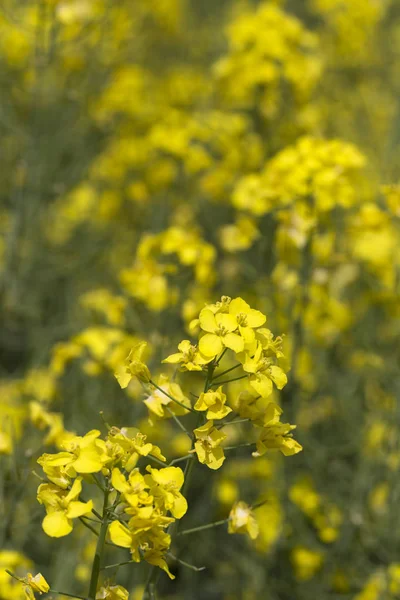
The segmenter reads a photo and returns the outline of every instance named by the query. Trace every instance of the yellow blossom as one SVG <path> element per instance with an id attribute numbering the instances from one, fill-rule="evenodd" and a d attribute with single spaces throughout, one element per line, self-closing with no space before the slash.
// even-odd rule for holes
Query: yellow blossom
<path id="1" fill-rule="evenodd" d="M 77 478 L 69 491 L 61 489 L 53 484 L 44 483 L 39 486 L 37 498 L 39 502 L 45 506 L 47 514 L 43 521 L 42 525 L 45 533 L 51 537 L 62 537 L 69 534 L 73 528 L 72 520 L 88 514 L 92 511 L 93 505 L 92 499 L 85 503 L 77 501 L 82 489 L 81 478 Z"/>
<path id="2" fill-rule="evenodd" d="M 199 339 L 199 346 L 200 352 L 204 355 L 212 358 L 216 356 L 225 348 L 229 348 L 236 352 L 241 352 L 244 348 L 244 341 L 242 337 L 235 332 L 238 328 L 236 317 L 230 314 L 220 313 L 214 314 L 209 308 L 205 308 L 200 312 L 199 319 L 200 327 L 206 333 Z"/>
<path id="3" fill-rule="evenodd" d="M 141 342 L 133 347 L 126 360 L 125 365 L 119 368 L 115 374 L 115 375 L 122 389 L 126 388 L 133 377 L 137 377 L 141 381 L 146 383 L 150 381 L 151 377 L 150 371 L 146 365 L 142 360 L 143 354 L 145 351 L 147 344 L 146 342 Z"/>
<path id="4" fill-rule="evenodd" d="M 298 442 L 293 439 L 291 431 L 297 427 L 294 425 L 280 423 L 280 417 L 282 410 L 279 406 L 271 402 L 267 408 L 264 417 L 264 421 L 257 444 L 257 451 L 253 453 L 253 456 L 261 456 L 266 453 L 268 449 L 278 449 L 286 456 L 290 456 L 296 454 L 302 450 L 302 446 Z"/>
<path id="5" fill-rule="evenodd" d="M 215 391 L 209 391 L 201 394 L 193 408 L 198 411 L 207 411 L 206 416 L 208 420 L 217 419 L 222 419 L 228 415 L 232 410 L 230 407 L 226 406 L 226 396 L 222 390 L 222 385 Z"/>
<path id="6" fill-rule="evenodd" d="M 206 424 L 194 430 L 194 433 L 196 438 L 195 449 L 199 462 L 206 465 L 211 469 L 215 470 L 221 467 L 225 459 L 223 448 L 219 445 L 226 439 L 226 435 L 221 432 L 213 426 L 213 421 L 208 421 Z"/>
<path id="7" fill-rule="evenodd" d="M 41 595 L 49 591 L 50 587 L 49 585 L 41 573 L 34 576 L 30 573 L 28 573 L 26 578 L 22 580 L 24 587 L 25 597 L 29 600 L 35 600 L 35 596 L 34 593 L 37 592 Z"/>
<path id="8" fill-rule="evenodd" d="M 179 352 L 169 356 L 162 361 L 163 363 L 176 364 L 180 364 L 182 370 L 195 371 L 201 371 L 204 366 L 212 360 L 212 356 L 208 358 L 201 353 L 196 346 L 192 345 L 189 340 L 183 340 L 178 346 Z"/>
<path id="9" fill-rule="evenodd" d="M 229 533 L 247 533 L 251 539 L 256 539 L 258 535 L 259 531 L 258 525 L 250 507 L 244 501 L 240 501 L 235 503 L 231 510 L 229 517 L 228 530 Z"/>

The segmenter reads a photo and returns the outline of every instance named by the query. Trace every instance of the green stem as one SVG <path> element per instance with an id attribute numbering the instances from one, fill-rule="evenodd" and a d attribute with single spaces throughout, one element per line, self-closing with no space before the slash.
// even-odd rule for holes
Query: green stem
<path id="1" fill-rule="evenodd" d="M 238 364 L 218 374 L 216 374 L 214 380 L 227 374 L 232 371 L 237 369 L 238 367 L 242 366 L 241 363 L 238 363 Z"/>
<path id="2" fill-rule="evenodd" d="M 95 600 L 98 584 L 98 582 L 105 545 L 109 519 L 108 510 L 108 497 L 109 493 L 108 482 L 106 482 L 106 488 L 104 492 L 103 510 L 102 517 L 102 522 L 98 539 L 92 568 L 89 590 L 89 600 Z"/>
<path id="3" fill-rule="evenodd" d="M 212 386 L 219 386 L 230 383 L 236 381 L 241 380 L 248 377 L 247 375 L 245 375 L 231 379 L 220 381 L 218 381 L 214 383 L 212 383 Z M 210 386 L 211 388 L 211 385 Z"/>
<path id="4" fill-rule="evenodd" d="M 229 520 L 229 518 L 227 518 L 216 522 L 204 525 L 189 529 L 183 531 L 178 533 L 177 535 L 186 535 L 197 532 L 217 527 L 227 523 Z"/>
<path id="5" fill-rule="evenodd" d="M 126 561 L 124 562 L 107 565 L 101 568 L 101 570 L 105 570 L 113 568 L 117 568 L 121 566 L 122 566 L 136 562 L 137 561 L 129 560 L 131 561 Z"/>
<path id="6" fill-rule="evenodd" d="M 187 455 L 175 459 L 170 462 L 168 466 L 172 466 L 180 462 L 187 460 L 195 458 L 193 454 L 187 454 Z"/>
<path id="7" fill-rule="evenodd" d="M 235 446 L 233 446 L 223 447 L 224 451 L 229 450 L 227 451 L 237 449 L 243 447 L 255 446 L 255 442 L 251 442 L 253 443 L 245 443 L 239 444 Z"/>
<path id="8" fill-rule="evenodd" d="M 166 407 L 165 407 L 167 411 L 168 411 L 170 415 L 174 420 L 180 429 L 191 439 L 192 439 L 192 435 L 185 427 L 179 419 L 172 411 L 167 405 Z"/>
<path id="9" fill-rule="evenodd" d="M 86 527 L 93 533 L 94 533 L 98 538 L 99 534 L 97 531 L 97 530 L 84 520 L 84 517 L 79 517 L 79 519 L 84 526 Z"/>
<path id="10" fill-rule="evenodd" d="M 226 421 L 228 422 L 223 423 L 219 426 L 216 427 L 219 429 L 221 429 L 225 427 L 225 426 L 238 424 L 246 422 L 248 422 L 251 420 L 248 418 L 243 418 L 245 419 L 241 419 L 230 421 Z"/>
<path id="11" fill-rule="evenodd" d="M 167 555 L 180 564 L 194 571 L 199 572 L 205 570 L 206 568 L 205 566 L 201 567 L 196 567 L 196 566 L 186 562 L 181 559 L 178 558 L 171 553 L 167 553 L 169 554 Z"/>
<path id="12" fill-rule="evenodd" d="M 195 412 L 192 408 L 185 405 L 181 402 L 177 400 L 169 394 L 159 386 L 152 380 L 148 382 L 161 392 L 167 397 L 177 404 L 184 408 L 186 410 L 191 412 Z"/>

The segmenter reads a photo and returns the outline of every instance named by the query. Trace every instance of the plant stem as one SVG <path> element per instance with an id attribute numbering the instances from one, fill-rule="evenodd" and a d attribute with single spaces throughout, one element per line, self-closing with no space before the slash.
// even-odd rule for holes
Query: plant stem
<path id="1" fill-rule="evenodd" d="M 169 554 L 167 555 L 180 564 L 197 572 L 199 572 L 205 570 L 206 568 L 205 566 L 201 567 L 197 567 L 178 558 L 171 553 L 167 553 Z"/>
<path id="2" fill-rule="evenodd" d="M 209 529 L 220 526 L 227 523 L 229 520 L 229 518 L 227 518 L 216 522 L 204 525 L 189 529 L 183 531 L 178 533 L 177 535 L 186 535 L 200 531 L 206 530 Z"/>
<path id="3" fill-rule="evenodd" d="M 247 375 L 245 375 L 231 379 L 220 381 L 218 381 L 212 384 L 212 386 L 221 386 L 221 385 L 230 383 L 236 381 L 241 380 L 248 377 Z M 210 386 L 211 388 L 211 385 Z"/>
<path id="4" fill-rule="evenodd" d="M 97 531 L 97 530 L 84 520 L 84 517 L 79 517 L 79 519 L 84 526 L 86 527 L 93 533 L 94 533 L 98 538 L 99 534 Z"/>
<path id="5" fill-rule="evenodd" d="M 235 446 L 230 446 L 222 448 L 226 451 L 227 449 L 228 451 L 231 450 L 237 449 L 243 447 L 254 446 L 255 444 L 255 442 L 248 442 L 250 443 L 245 443 L 239 444 Z"/>
<path id="6" fill-rule="evenodd" d="M 186 460 L 193 459 L 195 455 L 191 454 L 187 454 L 187 455 L 175 459 L 170 462 L 168 466 L 173 466 L 173 465 Z"/>
<path id="7" fill-rule="evenodd" d="M 95 600 L 98 584 L 98 582 L 105 545 L 109 519 L 108 510 L 108 498 L 109 492 L 108 481 L 106 481 L 106 487 L 104 492 L 104 496 L 102 518 L 102 522 L 98 539 L 92 568 L 89 590 L 89 600 Z"/>
<path id="8" fill-rule="evenodd" d="M 152 380 L 148 382 L 161 392 L 167 397 L 177 404 L 184 408 L 186 410 L 191 412 L 195 412 L 192 408 L 187 406 L 178 400 L 177 400 L 169 394 L 159 386 Z"/>
<path id="9" fill-rule="evenodd" d="M 170 415 L 174 420 L 180 429 L 191 439 L 192 439 L 192 435 L 185 427 L 180 420 L 172 411 L 167 405 L 166 407 L 165 407 L 167 411 L 168 411 Z"/>
<path id="10" fill-rule="evenodd" d="M 239 363 L 234 366 L 218 374 L 216 374 L 214 380 L 225 375 L 243 365 L 240 364 L 242 363 Z"/>
<path id="11" fill-rule="evenodd" d="M 119 563 L 108 565 L 105 566 L 101 568 L 101 570 L 105 570 L 113 568 L 115 568 L 129 564 L 131 564 L 135 562 L 136 561 L 131 560 L 129 561 L 127 561 Z"/>

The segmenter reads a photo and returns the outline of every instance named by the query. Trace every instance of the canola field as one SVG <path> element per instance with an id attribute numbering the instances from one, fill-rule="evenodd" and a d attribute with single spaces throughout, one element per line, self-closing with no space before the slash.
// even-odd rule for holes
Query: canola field
<path id="1" fill-rule="evenodd" d="M 2 0 L 0 7 L 0 559 L 0 600 L 400 600 L 400 18 L 400 0 Z"/>

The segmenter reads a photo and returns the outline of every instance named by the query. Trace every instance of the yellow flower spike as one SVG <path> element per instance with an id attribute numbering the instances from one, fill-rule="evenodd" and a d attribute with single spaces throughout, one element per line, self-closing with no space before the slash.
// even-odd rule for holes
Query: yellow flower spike
<path id="1" fill-rule="evenodd" d="M 47 514 L 42 523 L 43 529 L 48 536 L 52 537 L 62 537 L 69 534 L 73 528 L 72 520 L 88 514 L 92 511 L 93 507 L 92 499 L 85 503 L 77 501 L 82 489 L 81 478 L 77 478 L 69 491 L 63 490 L 52 484 L 43 483 L 39 486 L 37 497 L 39 503 L 44 504 Z"/>
<path id="2" fill-rule="evenodd" d="M 148 466 L 147 470 L 150 474 L 153 481 L 157 486 L 149 484 L 151 494 L 155 497 L 156 503 L 161 503 L 161 509 L 168 511 L 177 519 L 182 518 L 187 511 L 188 506 L 185 498 L 180 492 L 184 482 L 184 475 L 182 470 L 178 467 L 168 467 L 161 469 L 156 469 Z M 145 481 L 149 482 L 148 477 Z"/>
<path id="3" fill-rule="evenodd" d="M 147 346 L 147 342 L 141 342 L 132 348 L 123 366 L 122 366 L 116 371 L 115 376 L 119 383 L 122 389 L 126 388 L 129 384 L 132 378 L 135 377 L 141 382 L 148 383 L 152 377 L 147 366 L 142 360 L 143 355 Z"/>
<path id="4" fill-rule="evenodd" d="M 195 449 L 199 462 L 206 465 L 211 469 L 216 470 L 221 467 L 225 459 L 224 451 L 219 445 L 228 437 L 213 426 L 213 421 L 208 421 L 206 424 L 194 430 L 194 433 L 197 441 L 195 443 Z"/>
<path id="5" fill-rule="evenodd" d="M 102 587 L 97 591 L 96 596 L 96 600 L 129 600 L 129 592 L 123 587 L 119 585 L 107 585 Z"/>
<path id="6" fill-rule="evenodd" d="M 206 416 L 208 420 L 218 419 L 222 419 L 228 415 L 232 410 L 230 407 L 226 406 L 226 395 L 222 391 L 222 385 L 215 391 L 209 391 L 200 395 L 194 407 L 195 410 L 200 411 L 207 411 Z"/>
<path id="7" fill-rule="evenodd" d="M 199 339 L 199 350 L 204 355 L 213 358 L 219 354 L 224 348 L 228 348 L 232 350 L 236 353 L 242 352 L 244 348 L 244 341 L 242 337 L 235 332 L 238 328 L 238 324 L 236 319 L 233 315 L 224 313 L 218 313 L 214 314 L 211 309 L 205 308 L 200 312 L 199 319 L 201 329 L 206 333 Z"/>
<path id="8" fill-rule="evenodd" d="M 238 533 L 241 534 L 248 534 L 251 539 L 256 539 L 259 533 L 259 527 L 252 511 L 251 507 L 241 500 L 240 502 L 235 503 L 231 510 L 229 517 L 228 532 L 232 534 Z"/>
<path id="9" fill-rule="evenodd" d="M 189 340 L 183 340 L 178 346 L 179 352 L 169 356 L 162 361 L 163 363 L 174 364 L 180 364 L 180 368 L 183 370 L 192 371 L 201 371 L 205 365 L 209 363 L 212 359 L 212 357 L 207 357 L 202 354 L 197 347 L 192 344 Z"/>
<path id="10" fill-rule="evenodd" d="M 49 591 L 50 587 L 49 585 L 41 573 L 34 576 L 29 572 L 26 577 L 20 581 L 23 583 L 25 596 L 28 600 L 35 600 L 35 596 L 34 593 L 37 592 L 41 595 Z"/>
<path id="11" fill-rule="evenodd" d="M 280 422 L 280 416 L 282 413 L 282 409 L 274 403 L 270 403 L 265 411 L 264 422 L 257 444 L 257 451 L 252 454 L 256 457 L 264 455 L 268 449 L 278 449 L 286 456 L 290 456 L 298 453 L 302 450 L 302 446 L 298 442 L 294 440 L 291 433 L 296 427 L 295 425 L 285 424 Z"/>

